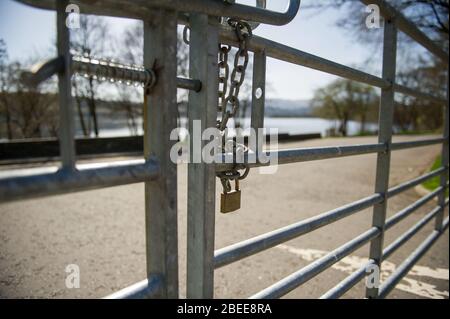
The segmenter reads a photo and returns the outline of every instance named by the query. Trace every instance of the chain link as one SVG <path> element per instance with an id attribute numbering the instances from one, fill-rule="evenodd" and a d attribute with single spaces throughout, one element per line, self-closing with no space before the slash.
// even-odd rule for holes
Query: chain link
<path id="1" fill-rule="evenodd" d="M 219 52 L 219 105 L 218 110 L 222 113 L 221 120 L 218 121 L 217 126 L 220 131 L 224 131 L 230 118 L 236 116 L 239 106 L 239 97 L 240 89 L 245 79 L 245 75 L 249 60 L 249 57 L 247 47 L 247 41 L 252 35 L 252 31 L 250 25 L 246 22 L 230 18 L 227 23 L 234 29 L 239 42 L 239 47 L 234 57 L 233 69 L 231 73 L 229 90 L 227 95 L 229 70 L 228 61 L 228 53 L 232 50 L 230 46 L 219 45 Z M 227 107 L 230 103 L 231 109 Z"/>

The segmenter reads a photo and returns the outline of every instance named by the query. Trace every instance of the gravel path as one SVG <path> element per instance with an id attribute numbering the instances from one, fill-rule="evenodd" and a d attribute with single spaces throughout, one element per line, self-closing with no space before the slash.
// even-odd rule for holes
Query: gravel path
<path id="1" fill-rule="evenodd" d="M 0 205 L 0 298 L 93 298 L 102 297 L 145 278 L 144 205 L 144 191 L 142 183 L 99 190 Z M 242 195 L 242 209 L 237 213 L 225 215 L 216 214 L 216 249 L 321 213 L 369 195 L 373 192 L 375 172 L 375 154 L 279 166 L 276 175 L 260 175 L 256 169 L 241 183 Z M 277 247 L 217 270 L 215 274 L 215 298 L 245 298 L 293 272 L 366 230 L 371 224 L 371 210 L 365 210 L 350 217 Z M 449 239 L 447 231 L 420 261 L 413 271 L 389 297 L 393 298 L 448 298 Z M 393 152 L 390 184 L 395 185 L 426 172 L 441 149 L 438 145 Z M 346 276 L 360 264 L 367 255 L 368 249 L 366 245 L 338 264 L 289 294 L 286 298 L 316 298 Z M 185 296 L 186 206 L 186 165 L 179 165 L 179 236 L 181 297 Z M 376 142 L 374 137 L 338 138 L 281 144 L 281 148 L 369 143 Z M 433 222 L 417 235 L 389 259 L 385 269 L 395 268 L 431 231 Z M 430 202 L 386 234 L 386 243 L 391 242 L 430 210 L 436 202 Z M 415 190 L 410 190 L 389 201 L 389 216 L 420 198 Z M 67 264 L 78 264 L 81 275 L 80 289 L 67 289 L 65 285 Z M 361 298 L 364 294 L 364 283 L 362 282 L 346 294 L 346 298 Z M 411 136 L 395 138 L 399 140 L 415 139 Z M 217 197 L 221 189 L 217 186 Z"/>

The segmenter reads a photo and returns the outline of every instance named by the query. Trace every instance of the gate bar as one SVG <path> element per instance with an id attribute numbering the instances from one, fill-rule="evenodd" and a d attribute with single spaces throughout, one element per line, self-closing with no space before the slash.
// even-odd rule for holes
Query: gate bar
<path id="1" fill-rule="evenodd" d="M 382 202 L 382 196 L 378 194 L 373 195 L 344 206 L 301 221 L 278 229 L 231 245 L 220 249 L 216 251 L 214 260 L 215 268 L 219 268 L 247 257 L 268 249 L 332 223 L 349 216 L 357 212 Z M 442 187 L 428 194 L 399 212 L 386 221 L 386 229 L 388 229 L 442 192 Z M 437 170 L 412 181 L 415 183 L 408 182 L 395 187 L 388 190 L 387 195 L 388 198 L 399 192 L 411 187 L 419 183 L 418 181 L 422 181 L 437 175 L 440 170 Z"/>
<path id="2" fill-rule="evenodd" d="M 160 164 L 160 176 L 155 182 L 145 182 L 145 216 L 147 277 L 149 281 L 153 276 L 162 276 L 164 281 L 163 288 L 155 298 L 178 298 L 178 259 L 177 194 L 177 165 L 170 159 L 170 151 L 175 142 L 170 140 L 171 131 L 177 127 L 177 87 L 176 83 L 177 71 L 177 15 L 175 11 L 159 10 L 154 19 L 144 21 L 144 68 L 154 68 L 158 70 L 158 80 L 156 84 L 151 90 L 144 93 L 144 157 L 148 159 L 155 156 Z"/>
<path id="3" fill-rule="evenodd" d="M 392 143 L 391 148 L 391 150 L 395 151 L 396 150 L 400 150 L 404 149 L 411 148 L 426 146 L 437 144 L 440 144 L 446 141 L 445 140 L 444 138 L 434 138 L 432 139 L 427 139 L 411 141 L 399 142 Z"/>
<path id="4" fill-rule="evenodd" d="M 60 169 L 55 172 L 43 173 L 0 179 L 0 202 L 4 202 L 74 192 L 108 187 L 154 180 L 159 176 L 159 165 L 153 157 L 144 162 L 129 161 L 105 163 L 95 163 L 79 165 L 73 170 Z M 52 171 L 56 167 L 50 167 L 39 170 L 42 171 Z"/>
<path id="5" fill-rule="evenodd" d="M 425 181 L 433 177 L 438 176 L 446 169 L 444 167 L 440 167 L 440 168 L 413 179 L 409 181 L 402 183 L 389 189 L 387 193 L 388 198 L 395 196 L 415 186 L 420 184 Z"/>
<path id="6" fill-rule="evenodd" d="M 278 160 L 274 163 L 270 162 L 266 163 L 257 162 L 248 160 L 251 155 L 245 154 L 244 157 L 244 162 L 250 166 L 248 167 L 256 167 L 274 165 L 278 165 L 294 163 L 327 159 L 349 156 L 361 155 L 365 154 L 385 152 L 387 151 L 387 146 L 383 143 L 378 143 L 376 144 L 348 145 L 339 146 L 317 147 L 312 147 L 292 149 L 286 149 L 278 151 L 270 151 L 266 152 L 266 155 Z M 432 139 L 427 139 L 412 141 L 390 143 L 390 150 L 400 150 L 410 148 L 427 146 L 442 143 L 445 138 L 436 138 Z M 216 171 L 219 172 L 229 170 L 233 168 L 231 152 L 226 154 L 219 156 L 216 162 Z"/>
<path id="7" fill-rule="evenodd" d="M 438 103 L 445 103 L 445 99 L 441 97 L 418 91 L 418 89 L 414 89 L 398 84 L 394 84 L 394 91 L 398 93 L 415 97 L 419 99 L 427 100 L 432 101 Z"/>
<path id="8" fill-rule="evenodd" d="M 397 28 L 436 56 L 440 58 L 445 65 L 448 65 L 448 53 L 441 48 L 414 24 L 407 19 L 404 15 L 387 2 L 383 0 L 361 0 L 361 2 L 367 5 L 373 4 L 377 5 L 380 9 L 380 13 L 387 19 L 391 19 L 395 17 L 395 23 Z"/>
<path id="9" fill-rule="evenodd" d="M 223 248 L 216 251 L 214 260 L 215 268 L 219 268 L 226 265 L 265 250 L 300 236 L 349 216 L 357 212 L 370 207 L 377 203 L 381 202 L 382 198 L 380 194 L 375 194 L 363 199 L 341 207 L 284 227 Z"/>
<path id="10" fill-rule="evenodd" d="M 273 25 L 284 25 L 290 22 L 296 15 L 300 6 L 300 0 L 290 0 L 289 5 L 284 13 L 269 10 L 237 3 L 229 4 L 222 0 L 173 0 L 169 1 L 165 0 L 134 0 L 132 6 L 128 0 L 104 0 L 100 3 L 90 0 L 71 0 L 71 3 L 81 6 L 84 13 L 89 14 L 103 15 L 128 18 L 138 18 L 148 20 L 150 12 L 159 8 L 170 10 L 177 10 L 183 12 L 194 12 L 218 17 L 225 16 Z M 17 1 L 36 7 L 44 9 L 55 9 L 55 4 L 58 0 L 17 0 Z"/>
<path id="11" fill-rule="evenodd" d="M 410 270 L 418 261 L 428 250 L 446 229 L 449 224 L 449 218 L 447 217 L 443 223 L 441 230 L 435 230 L 423 241 L 421 245 L 414 250 L 403 263 L 399 265 L 392 275 L 380 286 L 379 298 L 384 298 L 394 289 L 397 284 Z"/>
<path id="12" fill-rule="evenodd" d="M 266 86 L 266 56 L 265 51 L 255 51 L 253 58 L 254 62 L 253 67 L 252 100 L 251 115 L 251 126 L 254 130 L 255 135 L 256 147 L 255 151 L 257 154 L 262 151 L 265 140 L 259 138 L 258 129 L 264 128 L 264 114 L 265 108 Z M 262 96 L 257 97 L 258 92 Z"/>
<path id="13" fill-rule="evenodd" d="M 380 235 L 380 229 L 373 227 L 341 246 L 322 257 L 305 267 L 281 280 L 269 287 L 250 297 L 252 299 L 269 299 L 278 298 L 288 293 L 299 286 L 313 278 L 339 261 L 371 240 Z"/>
<path id="14" fill-rule="evenodd" d="M 215 167 L 202 161 L 201 154 L 194 153 L 198 148 L 194 147 L 200 143 L 200 150 L 211 140 L 199 140 L 195 138 L 194 123 L 201 125 L 197 129 L 201 135 L 204 129 L 215 127 L 217 116 L 218 87 L 219 87 L 217 58 L 218 54 L 218 34 L 217 27 L 213 25 L 213 18 L 199 14 L 191 14 L 190 19 L 191 23 L 190 40 L 190 77 L 198 79 L 203 83 L 203 88 L 199 93 L 189 92 L 189 104 L 188 109 L 191 155 L 192 159 L 188 165 L 188 194 L 187 267 L 187 298 L 213 298 L 214 292 L 214 267 L 213 262 L 215 234 L 215 204 L 216 184 Z"/>
<path id="15" fill-rule="evenodd" d="M 450 119 L 449 114 L 449 74 L 447 71 L 447 100 L 443 108 L 444 110 L 443 115 L 444 113 L 444 130 L 443 134 L 444 140 L 442 145 L 441 156 L 441 165 L 446 168 L 442 173 L 440 179 L 440 183 L 441 187 L 447 186 L 449 176 L 448 172 L 449 162 L 449 123 Z M 442 211 L 439 215 L 438 213 L 435 223 L 435 229 L 439 231 L 442 227 L 444 214 Z M 441 207 L 445 207 L 445 192 L 442 192 L 439 196 L 438 202 Z"/>
<path id="16" fill-rule="evenodd" d="M 385 230 L 387 230 L 391 228 L 399 222 L 424 205 L 438 195 L 444 192 L 445 188 L 440 187 L 438 188 L 432 192 L 422 197 L 418 200 L 408 206 L 386 220 L 385 225 Z"/>
<path id="17" fill-rule="evenodd" d="M 376 144 L 350 145 L 339 146 L 319 147 L 291 149 L 287 149 L 279 151 L 271 151 L 267 152 L 267 156 L 278 158 L 276 163 L 267 162 L 269 163 L 259 163 L 261 162 L 254 163 L 248 162 L 249 154 L 244 154 L 244 161 L 251 167 L 255 167 L 302 162 L 326 159 L 349 156 L 360 155 L 386 151 L 386 145 L 381 143 Z M 230 153 L 225 155 L 221 155 L 217 161 L 216 168 L 217 172 L 226 171 L 232 168 L 233 166 L 230 156 L 232 156 Z"/>
<path id="18" fill-rule="evenodd" d="M 380 194 L 385 198 L 382 202 L 375 205 L 373 210 L 372 225 L 380 230 L 380 236 L 378 236 L 370 243 L 370 258 L 374 260 L 376 265 L 381 269 L 384 233 L 387 205 L 387 194 L 389 186 L 392 135 L 394 101 L 394 91 L 392 86 L 382 89 L 381 93 L 379 109 L 379 125 L 378 142 L 386 144 L 388 149 L 383 153 L 378 153 L 376 171 L 375 192 Z M 384 24 L 383 57 L 382 78 L 390 83 L 395 84 L 397 47 L 397 30 L 394 21 L 387 19 Z M 374 298 L 378 296 L 378 289 L 376 284 L 375 287 L 365 289 L 367 298 Z"/>
<path id="19" fill-rule="evenodd" d="M 340 282 L 335 286 L 320 297 L 320 299 L 336 299 L 344 294 L 353 287 L 361 280 L 365 277 L 367 268 L 375 262 L 373 260 L 369 260 L 366 264 Z M 383 259 L 386 259 L 400 247 L 411 238 L 419 231 L 443 209 L 440 207 L 436 207 L 428 214 L 412 227 L 407 231 L 399 237 L 387 247 L 383 251 Z"/>
<path id="20" fill-rule="evenodd" d="M 323 72 L 370 85 L 380 88 L 385 88 L 390 87 L 391 83 L 376 76 L 317 56 L 259 36 L 253 35 L 248 44 L 248 49 L 255 52 L 261 51 L 265 51 L 268 57 Z M 445 98 L 421 92 L 417 90 L 409 88 L 399 84 L 394 84 L 394 90 L 400 93 L 442 103 L 446 102 Z M 220 40 L 229 45 L 238 46 L 236 35 L 232 32 L 222 29 L 220 32 Z"/>
<path id="21" fill-rule="evenodd" d="M 147 299 L 154 298 L 161 294 L 162 289 L 163 291 L 164 279 L 160 276 L 152 276 L 151 278 L 143 280 L 127 287 L 116 292 L 103 298 L 104 299 Z"/>
<path id="22" fill-rule="evenodd" d="M 59 92 L 58 96 L 59 104 L 59 138 L 61 158 L 63 169 L 68 170 L 73 170 L 75 167 L 76 157 L 74 137 L 75 135 L 75 124 L 71 91 L 72 90 L 71 81 L 71 66 L 70 43 L 70 32 L 66 25 L 67 14 L 65 10 L 69 2 L 66 0 L 56 2 L 57 18 L 57 49 L 58 55 L 63 57 L 63 69 L 58 74 L 58 88 Z"/>

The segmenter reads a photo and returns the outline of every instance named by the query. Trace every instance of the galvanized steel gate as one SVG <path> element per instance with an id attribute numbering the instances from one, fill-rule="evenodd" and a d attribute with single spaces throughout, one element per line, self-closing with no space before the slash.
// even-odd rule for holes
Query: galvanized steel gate
<path id="1" fill-rule="evenodd" d="M 214 127 L 216 122 L 218 93 L 218 42 L 237 46 L 237 41 L 234 33 L 218 26 L 216 17 L 223 16 L 276 25 L 286 24 L 294 18 L 300 6 L 300 0 L 291 0 L 287 12 L 279 13 L 222 0 L 138 0 L 131 3 L 118 0 L 89 1 L 85 0 L 70 1 L 82 7 L 84 13 L 134 18 L 144 20 L 144 68 L 108 65 L 93 61 L 73 61 L 69 51 L 69 32 L 65 25 L 67 1 L 35 0 L 19 0 L 30 5 L 57 11 L 58 58 L 49 62 L 33 76 L 39 82 L 57 71 L 59 83 L 61 168 L 57 170 L 44 168 L 0 180 L 0 201 L 8 201 L 141 182 L 145 183 L 147 279 L 110 296 L 112 298 L 178 298 L 177 180 L 176 165 L 170 159 L 170 132 L 177 126 L 176 101 L 176 87 L 190 89 L 188 111 L 190 124 L 195 120 L 201 120 L 202 128 Z M 253 98 L 252 104 L 251 127 L 263 128 L 266 56 L 382 88 L 379 114 L 379 138 L 376 144 L 287 150 L 278 151 L 278 164 L 282 164 L 372 153 L 377 153 L 376 181 L 374 194 L 360 200 L 299 222 L 218 250 L 214 252 L 215 220 L 215 186 L 216 172 L 228 170 L 233 164 L 188 164 L 188 236 L 187 259 L 187 298 L 212 298 L 214 289 L 214 270 L 292 239 L 351 215 L 366 208 L 373 207 L 373 227 L 314 262 L 251 297 L 256 298 L 271 298 L 280 297 L 301 285 L 365 244 L 370 243 L 370 261 L 323 295 L 322 298 L 338 298 L 366 276 L 366 266 L 373 264 L 378 265 L 429 222 L 434 219 L 435 229 L 379 288 L 368 288 L 366 296 L 372 298 L 385 297 L 445 230 L 448 226 L 448 216 L 444 221 L 444 210 L 449 201 L 445 197 L 448 175 L 449 116 L 448 97 L 444 99 L 400 85 L 395 83 L 397 31 L 402 31 L 448 65 L 448 55 L 400 13 L 383 0 L 361 0 L 365 4 L 377 4 L 386 21 L 384 26 L 383 67 L 381 78 L 321 58 L 254 35 L 248 45 L 254 53 L 253 91 L 262 89 L 262 98 Z M 72 73 L 79 71 L 94 72 L 127 80 L 145 82 L 148 88 L 145 94 L 144 117 L 145 126 L 144 147 L 145 160 L 94 164 L 77 165 L 74 144 L 74 118 L 70 85 Z M 396 92 L 438 102 L 444 106 L 445 125 L 443 138 L 396 143 L 391 142 L 393 119 L 394 96 Z M 391 151 L 422 146 L 442 143 L 442 166 L 434 171 L 392 188 L 388 187 Z M 387 219 L 386 206 L 388 199 L 435 176 L 440 176 L 440 187 Z M 396 224 L 438 195 L 438 206 L 386 248 L 383 244 L 384 233 Z M 176 78 L 177 23 L 190 25 L 190 79 Z M 252 163 L 251 167 L 261 166 L 261 163 Z"/>

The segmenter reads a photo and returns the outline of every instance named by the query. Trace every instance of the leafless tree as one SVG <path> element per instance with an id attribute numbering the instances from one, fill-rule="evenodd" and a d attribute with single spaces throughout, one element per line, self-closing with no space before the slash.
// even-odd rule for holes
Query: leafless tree
<path id="1" fill-rule="evenodd" d="M 110 38 L 108 25 L 104 18 L 85 15 L 80 15 L 80 28 L 71 30 L 71 49 L 79 54 L 90 57 L 104 57 L 107 52 L 107 43 L 106 39 Z M 85 78 L 78 76 L 72 81 L 75 95 L 75 99 L 81 127 L 85 136 L 89 136 L 93 130 L 95 136 L 99 136 L 99 131 L 97 111 L 97 105 L 96 101 L 98 88 L 100 85 L 92 75 Z M 87 103 L 88 109 L 88 119 L 86 124 L 83 111 L 83 102 Z"/>
<path id="2" fill-rule="evenodd" d="M 128 64 L 143 65 L 143 25 L 141 22 L 137 22 L 126 30 L 122 38 L 118 41 L 117 46 L 121 48 L 120 55 L 123 62 Z M 137 123 L 136 119 L 142 115 L 142 108 L 136 108 L 136 103 L 142 103 L 143 92 L 142 88 L 130 86 L 128 87 L 118 84 L 117 92 L 120 103 L 119 104 L 119 109 L 113 109 L 112 112 L 123 111 L 127 117 L 127 122 L 133 134 L 137 132 Z M 187 77 L 188 73 L 188 65 L 189 55 L 187 45 L 183 42 L 181 34 L 179 34 L 177 44 L 178 48 L 177 53 L 177 63 L 178 75 Z M 186 105 L 187 96 L 187 92 L 179 90 L 178 95 L 178 120 L 180 120 L 180 107 Z M 122 86 L 120 89 L 118 85 Z"/>

